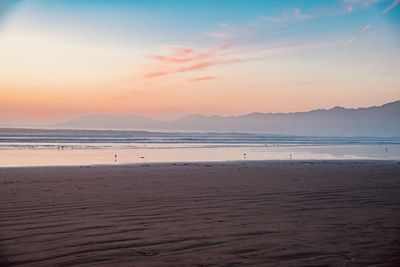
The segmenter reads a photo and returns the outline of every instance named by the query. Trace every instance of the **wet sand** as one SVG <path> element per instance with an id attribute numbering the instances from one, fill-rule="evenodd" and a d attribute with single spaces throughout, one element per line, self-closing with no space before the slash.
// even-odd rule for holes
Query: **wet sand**
<path id="1" fill-rule="evenodd" d="M 0 261 L 0 266 L 33 266 L 400 266 L 400 163 L 377 161 L 272 161 L 264 162 L 203 163 L 70 167 L 0 168 Z"/>

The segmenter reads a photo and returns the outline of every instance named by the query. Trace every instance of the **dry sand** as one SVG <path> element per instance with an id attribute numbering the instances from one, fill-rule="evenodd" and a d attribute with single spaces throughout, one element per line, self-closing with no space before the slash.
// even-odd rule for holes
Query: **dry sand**
<path id="1" fill-rule="evenodd" d="M 281 162 L 266 162 L 201 163 L 185 164 L 161 164 L 126 166 L 0 168 L 0 241 L 1 265 L 6 266 L 8 261 L 16 266 L 369 266 L 400 266 L 400 163 L 396 162 L 303 161 Z"/>

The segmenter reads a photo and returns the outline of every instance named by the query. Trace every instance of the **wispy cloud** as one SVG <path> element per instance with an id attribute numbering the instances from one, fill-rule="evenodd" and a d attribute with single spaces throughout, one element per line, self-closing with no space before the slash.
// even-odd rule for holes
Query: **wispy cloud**
<path id="1" fill-rule="evenodd" d="M 370 28 L 373 22 L 372 20 L 371 22 L 367 24 L 358 31 L 346 41 L 345 45 L 347 46 L 352 44 L 355 40 L 359 38 L 360 35 L 368 31 Z M 374 21 L 376 18 L 375 16 L 375 18 Z"/>
<path id="2" fill-rule="evenodd" d="M 219 55 L 225 51 L 229 50 L 230 46 L 228 45 L 222 45 L 215 48 L 207 50 L 201 51 L 197 50 L 193 48 L 180 46 L 175 46 L 169 47 L 167 54 L 163 55 L 155 55 L 151 56 L 152 59 L 159 62 L 166 63 L 175 64 L 179 64 L 198 61 L 205 60 Z"/>
<path id="3" fill-rule="evenodd" d="M 390 4 L 382 13 L 382 15 L 385 15 L 395 8 L 396 6 L 400 4 L 400 0 L 396 0 Z"/>
<path id="4" fill-rule="evenodd" d="M 210 60 L 202 61 L 198 63 L 192 63 L 188 65 L 175 67 L 177 66 L 172 66 L 164 67 L 163 69 L 146 73 L 145 76 L 147 78 L 151 78 L 168 75 L 173 74 L 188 72 L 195 71 L 204 70 L 214 66 L 220 65 L 224 65 L 238 63 L 243 62 L 246 60 L 238 59 L 212 59 L 214 60 Z"/>
<path id="5" fill-rule="evenodd" d="M 280 14 L 276 16 L 264 15 L 256 18 L 241 25 L 236 25 L 227 23 L 219 24 L 216 29 L 205 33 L 205 35 L 219 42 L 226 43 L 233 45 L 244 45 L 263 41 L 266 37 L 276 36 L 285 37 L 288 33 L 293 31 L 293 27 L 300 22 L 310 20 L 317 18 L 321 14 L 316 14 L 306 13 L 299 8 L 286 9 Z"/>
<path id="6" fill-rule="evenodd" d="M 240 25 L 236 25 L 227 23 L 219 24 L 214 31 L 205 32 L 205 35 L 220 44 L 208 49 L 199 49 L 182 45 L 171 46 L 166 49 L 165 53 L 148 56 L 152 59 L 152 64 L 144 74 L 144 78 L 153 78 L 170 75 L 189 72 L 209 70 L 214 67 L 224 65 L 235 64 L 257 60 L 266 60 L 265 53 L 271 53 L 276 50 L 290 49 L 320 45 L 325 45 L 330 42 L 319 40 L 303 40 L 298 38 L 300 32 L 309 30 L 307 25 L 302 23 L 312 20 L 316 20 L 325 17 L 332 17 L 341 16 L 363 8 L 367 8 L 380 2 L 389 0 L 342 0 L 341 5 L 340 3 L 334 7 L 320 8 L 316 8 L 304 11 L 296 7 L 284 10 L 281 14 L 274 16 L 263 15 Z M 346 46 L 351 44 L 362 34 L 368 31 L 378 17 L 387 14 L 399 4 L 400 0 L 395 0 L 379 15 L 353 35 L 345 42 Z M 194 78 L 186 81 L 199 81 L 205 79 L 198 79 Z M 213 76 L 203 76 L 206 77 L 215 77 Z M 341 43 L 340 39 L 337 43 Z"/>
<path id="7" fill-rule="evenodd" d="M 367 8 L 376 4 L 383 1 L 387 1 L 385 0 L 343 0 L 344 8 L 346 13 L 350 13 L 361 9 Z"/>
<path id="8" fill-rule="evenodd" d="M 264 20 L 273 22 L 281 24 L 286 23 L 291 23 L 305 20 L 309 20 L 317 17 L 317 14 L 305 13 L 299 8 L 295 8 L 288 10 L 284 10 L 280 16 L 264 16 L 260 17 Z"/>
<path id="9" fill-rule="evenodd" d="M 391 11 L 398 5 L 400 4 L 400 0 L 394 0 L 390 5 L 386 7 L 383 11 L 374 17 L 370 22 L 365 25 L 359 30 L 355 33 L 345 42 L 345 46 L 349 46 L 350 45 L 360 37 L 361 35 L 369 30 L 375 22 L 376 21 L 381 17 L 387 14 Z M 364 2 L 371 2 L 375 3 L 379 1 L 380 0 L 368 0 L 370 1 L 364 0 Z M 354 1 L 356 0 L 352 0 Z"/>
<path id="10" fill-rule="evenodd" d="M 221 44 L 209 49 L 202 50 L 197 48 L 180 45 L 168 47 L 164 53 L 149 56 L 152 60 L 152 64 L 144 75 L 145 78 L 152 78 L 181 73 L 206 70 L 217 66 L 235 64 L 263 59 L 260 55 L 269 51 L 285 49 L 291 49 L 304 46 L 304 42 L 297 40 L 289 40 L 293 32 L 292 23 L 314 19 L 315 15 L 309 14 L 302 11 L 298 8 L 294 8 L 289 10 L 285 10 L 282 14 L 276 17 L 266 16 L 261 16 L 240 26 L 232 25 L 227 23 L 218 25 L 217 29 L 211 32 L 207 32 L 206 36 Z"/>
<path id="11" fill-rule="evenodd" d="M 197 82 L 206 81 L 218 79 L 218 77 L 214 76 L 201 76 L 203 77 L 198 77 L 189 79 L 186 81 L 191 82 Z"/>
<path id="12" fill-rule="evenodd" d="M 155 64 L 152 68 L 153 70 L 147 72 L 144 76 L 147 78 L 151 78 L 173 74 L 194 71 L 203 70 L 218 65 L 223 65 L 237 63 L 241 61 L 240 59 L 224 57 L 224 54 L 232 48 L 228 45 L 221 45 L 219 46 L 205 50 L 199 50 L 191 47 L 179 46 L 171 46 L 165 54 L 161 55 L 154 55 L 150 56 Z"/>

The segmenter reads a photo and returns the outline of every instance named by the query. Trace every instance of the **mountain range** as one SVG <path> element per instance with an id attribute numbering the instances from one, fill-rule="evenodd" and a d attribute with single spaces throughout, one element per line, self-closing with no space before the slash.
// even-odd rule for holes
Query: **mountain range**
<path id="1" fill-rule="evenodd" d="M 139 116 L 115 115 L 96 115 L 86 116 L 56 124 L 54 128 L 73 129 L 103 129 L 126 130 L 169 131 L 223 132 L 235 132 L 258 133 L 289 135 L 316 136 L 366 136 L 389 137 L 396 137 L 400 136 L 400 101 L 396 101 L 379 106 L 353 109 L 351 108 L 335 107 L 331 109 L 321 109 L 304 112 L 282 113 L 253 113 L 237 116 L 221 116 L 189 115 L 175 120 L 167 121 L 157 120 Z"/>

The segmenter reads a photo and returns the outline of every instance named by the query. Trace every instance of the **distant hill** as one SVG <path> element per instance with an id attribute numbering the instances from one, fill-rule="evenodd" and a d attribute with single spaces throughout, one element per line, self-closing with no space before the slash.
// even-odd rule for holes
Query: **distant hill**
<path id="1" fill-rule="evenodd" d="M 254 113 L 238 116 L 215 116 L 193 115 L 186 116 L 172 121 L 161 121 L 138 116 L 98 115 L 82 117 L 57 124 L 53 127 L 68 129 L 108 129 L 174 131 L 191 131 L 240 132 L 311 136 L 368 136 L 387 137 L 400 136 L 400 101 L 380 105 L 366 108 L 350 109 L 340 107 L 336 107 L 327 110 L 322 109 L 305 112 L 283 113 Z"/>

